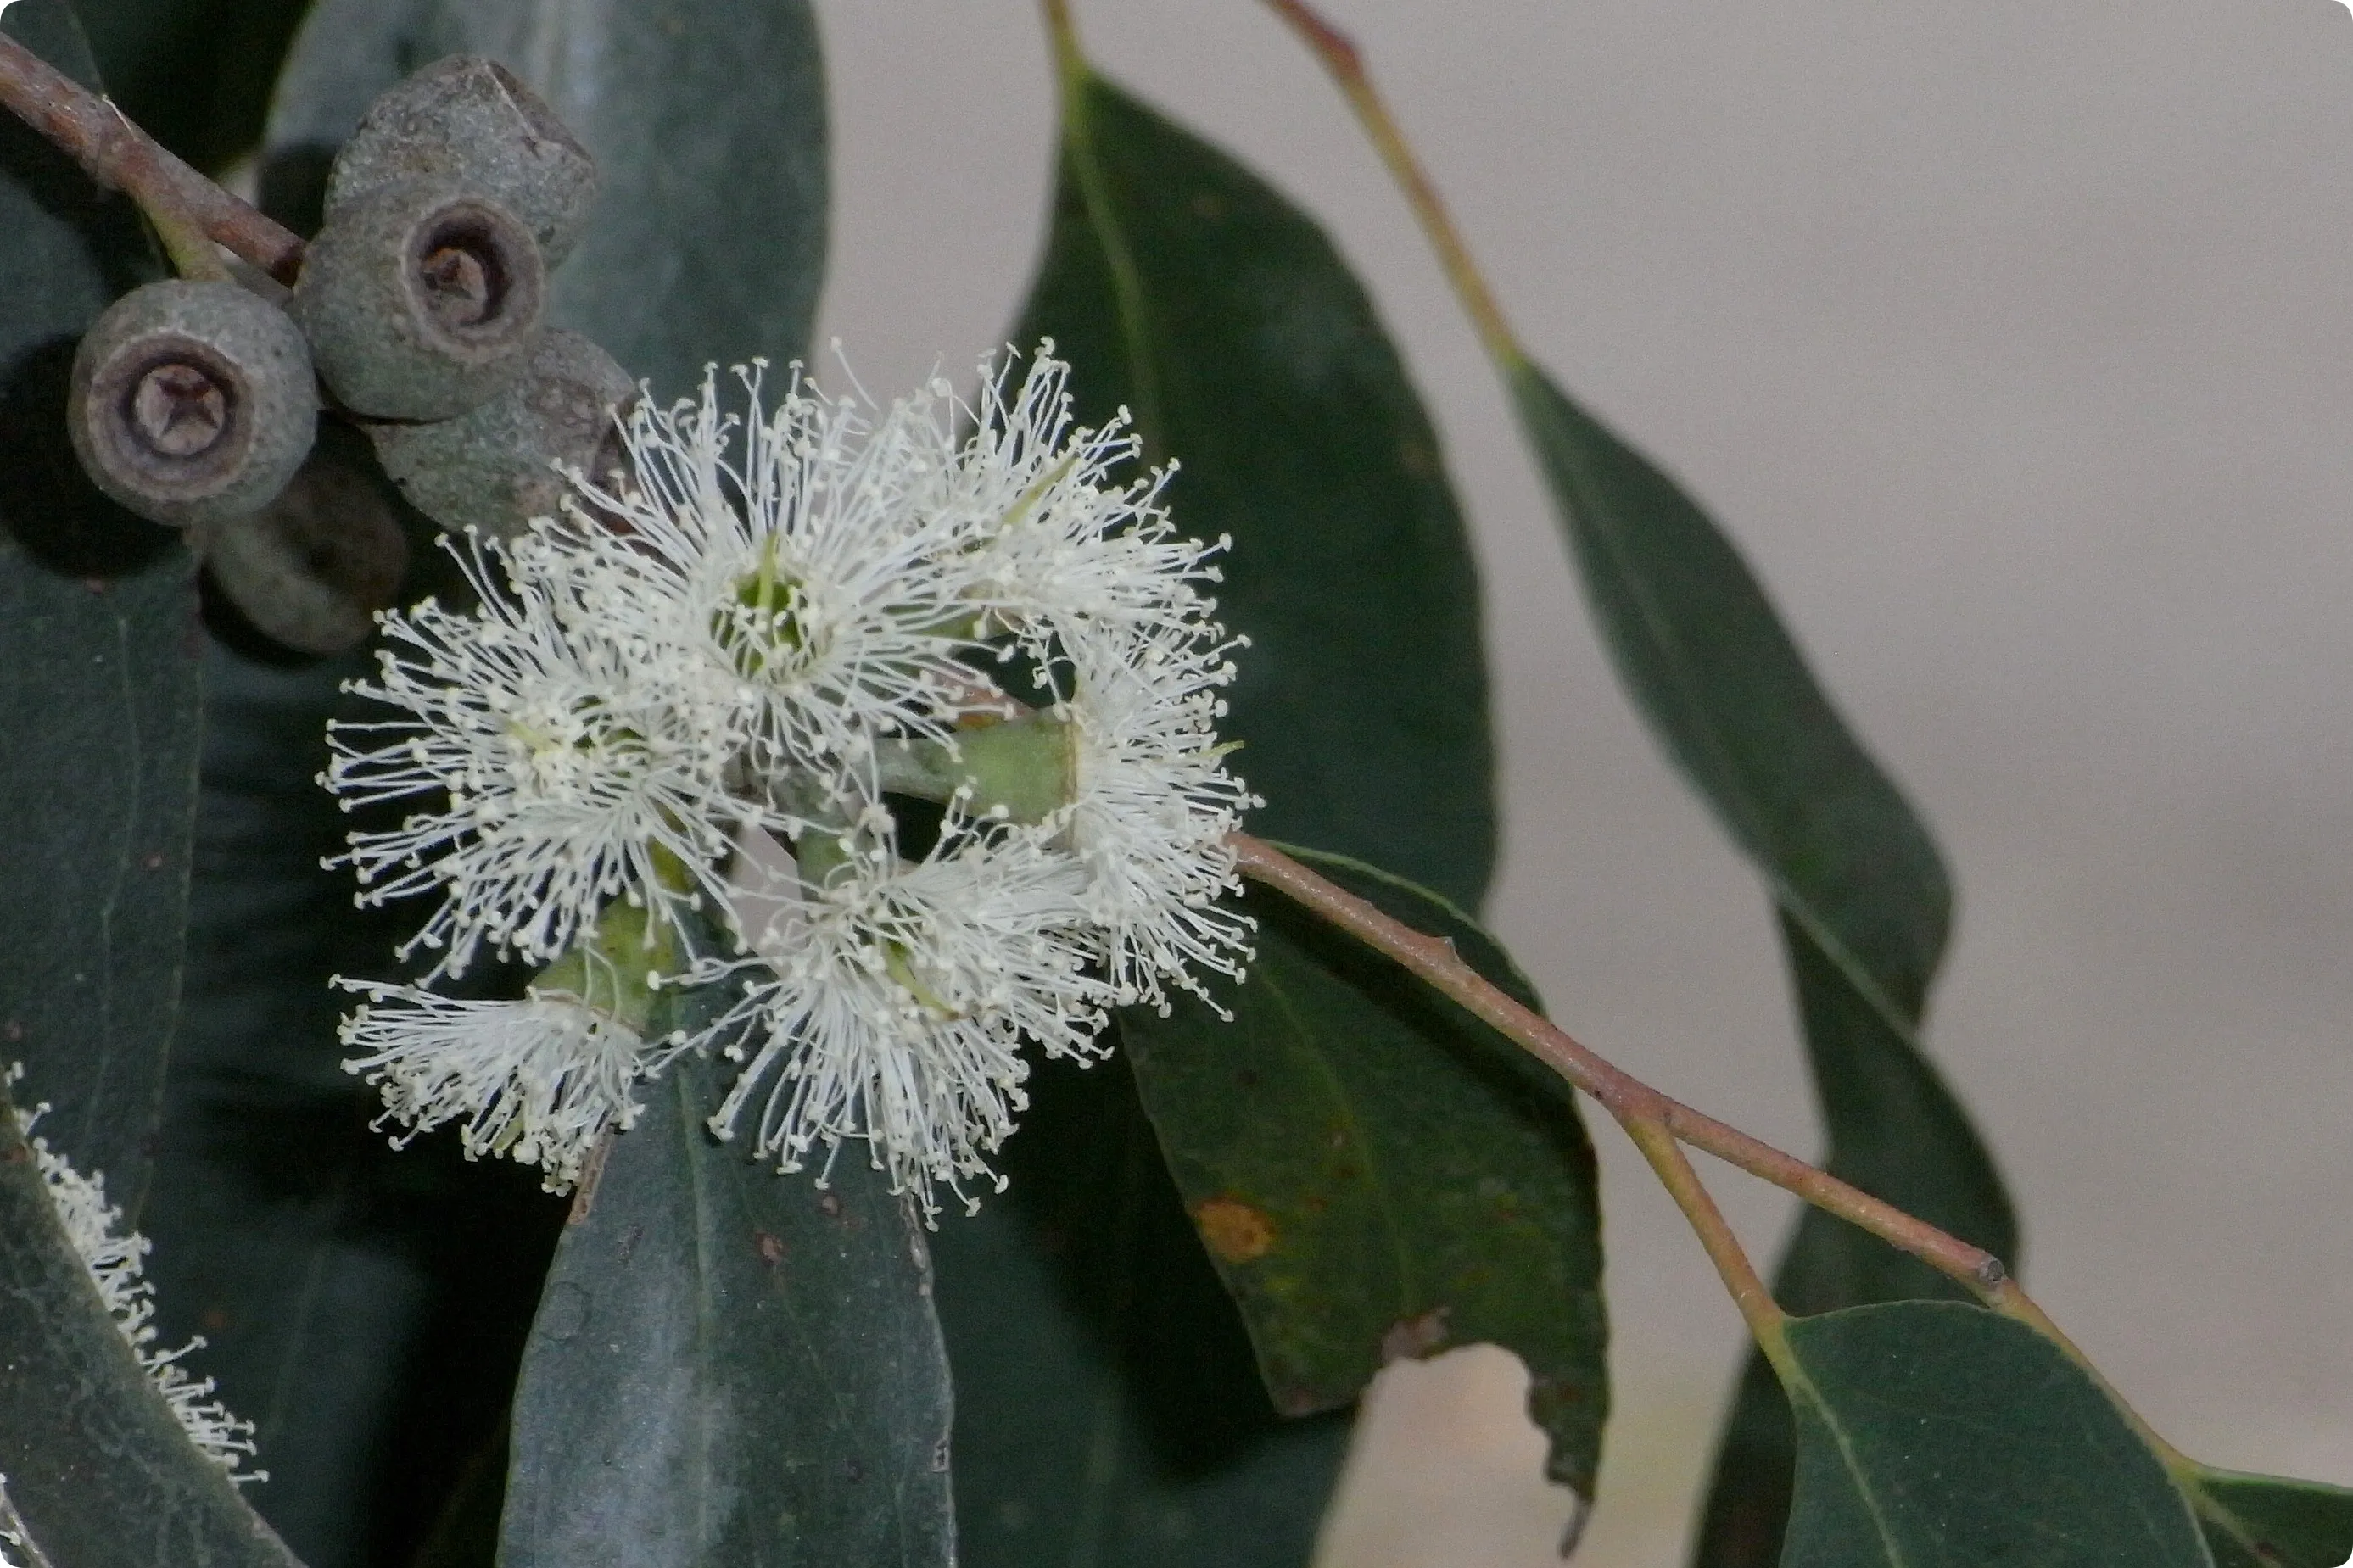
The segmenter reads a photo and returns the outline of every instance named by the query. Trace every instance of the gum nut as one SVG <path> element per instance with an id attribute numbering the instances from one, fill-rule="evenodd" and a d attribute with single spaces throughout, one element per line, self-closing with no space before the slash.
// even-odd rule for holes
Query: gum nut
<path id="1" fill-rule="evenodd" d="M 215 584 L 259 632 L 286 647 L 320 656 L 340 652 L 366 639 L 376 611 L 393 604 L 407 565 L 407 543 L 391 508 L 368 474 L 322 451 L 303 467 L 274 503 L 256 514 L 208 525 L 191 536 Z"/>
<path id="2" fill-rule="evenodd" d="M 479 57 L 451 56 L 424 68 L 376 98 L 333 160 L 323 209 L 330 217 L 344 204 L 385 186 L 422 178 L 449 178 L 480 189 L 500 202 L 532 229 L 551 270 L 571 252 L 593 208 L 598 182 L 595 161 L 542 99 L 498 62 Z"/>
<path id="3" fill-rule="evenodd" d="M 285 487 L 311 450 L 319 401 L 310 353 L 297 327 L 282 311 L 231 282 L 166 280 L 137 288 L 104 311 L 81 340 L 73 363 L 68 409 L 69 434 L 79 460 L 100 489 L 131 510 L 157 522 L 183 526 L 258 511 Z"/>
<path id="4" fill-rule="evenodd" d="M 309 247 L 289 308 L 307 336 L 321 376 L 338 400 L 354 413 L 375 418 L 440 419 L 464 413 L 502 390 L 526 365 L 539 335 L 545 289 L 544 270 L 536 243 L 519 220 L 482 192 L 447 181 L 420 181 L 385 186 L 338 210 Z"/>
<path id="5" fill-rule="evenodd" d="M 586 336 L 565 329 L 548 329 L 526 372 L 498 396 L 457 419 L 423 424 L 375 424 L 366 426 L 381 466 L 412 504 L 453 533 L 473 527 L 486 534 L 513 538 L 533 517 L 554 515 L 570 485 L 563 470 L 577 470 L 598 484 L 628 460 L 618 421 L 639 390 L 614 358 Z"/>

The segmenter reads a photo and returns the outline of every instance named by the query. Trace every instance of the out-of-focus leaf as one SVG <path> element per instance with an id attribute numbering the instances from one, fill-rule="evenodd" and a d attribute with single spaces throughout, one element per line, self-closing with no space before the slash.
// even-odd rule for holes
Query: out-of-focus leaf
<path id="1" fill-rule="evenodd" d="M 2353 1489 L 2275 1477 L 2200 1469 L 2193 1481 L 2192 1499 L 2217 1568 L 2342 1568 L 2353 1556 Z"/>
<path id="2" fill-rule="evenodd" d="M 24 1063 L 24 1101 L 53 1103 L 45 1132 L 84 1170 L 106 1173 L 115 1199 L 135 1216 L 144 1192 L 180 986 L 200 715 L 193 563 L 172 531 L 141 521 L 100 496 L 78 467 L 63 431 L 68 373 L 79 332 L 118 294 L 150 275 L 153 262 L 134 211 L 101 194 L 70 161 L 12 117 L 0 116 L 0 224 L 8 235 L 7 288 L 0 290 L 0 779 L 10 805 L 0 883 L 0 1061 Z M 71 10 L 59 0 L 26 0 L 9 8 L 0 29 L 79 79 L 96 80 Z"/>
<path id="3" fill-rule="evenodd" d="M 1366 297 L 1314 223 L 1246 170 L 1099 79 L 1089 81 L 1067 122 L 1051 235 L 1015 342 L 1050 337 L 1069 363 L 1082 417 L 1097 425 L 1128 406 L 1153 461 L 1181 461 L 1166 498 L 1182 530 L 1204 537 L 1231 534 L 1219 614 L 1250 637 L 1225 731 L 1245 743 L 1236 764 L 1271 805 L 1252 820 L 1260 829 L 1390 866 L 1469 906 L 1486 888 L 1495 838 L 1474 574 L 1430 427 Z M 1013 1187 L 969 1219 L 944 1218 L 936 1239 L 941 1314 L 957 1384 L 956 1482 L 963 1554 L 972 1568 L 1105 1561 L 1152 1568 L 1285 1568 L 1306 1562 L 1346 1435 L 1334 1416 L 1283 1424 L 1267 1406 L 1247 1339 L 1172 1185 L 1122 1060 L 1086 1072 L 1049 1065 L 1032 1083 L 1033 1104 L 1002 1161 Z"/>
<path id="4" fill-rule="evenodd" d="M 1546 473 L 1601 631 L 1628 689 L 1665 748 L 1766 879 L 1778 910 L 1829 1141 L 1827 1167 L 1845 1180 L 2012 1261 L 2018 1236 L 2010 1205 L 1983 1143 L 1919 1046 L 1926 1000 L 1949 931 L 1951 887 L 1932 840 L 1897 789 L 1845 728 L 1734 545 L 1668 476 L 1570 402 L 1536 367 L 1521 362 L 1510 375 L 1516 405 Z M 1695 1554 L 1697 1568 L 1761 1568 L 1778 1557 L 1791 1483 L 1792 1434 L 1778 1386 L 1761 1362 L 1751 1359 L 1730 1421 Z M 1776 1279 L 1777 1296 L 1800 1312 L 1955 1292 L 1949 1283 L 1863 1232 L 1809 1210 Z"/>
<path id="5" fill-rule="evenodd" d="M 240 1498 L 227 1473 L 195 1447 L 147 1377 L 107 1310 L 64 1228 L 15 1113 L 0 1100 L 0 1462 L 11 1504 L 46 1561 L 64 1568 L 301 1568 Z"/>
<path id="6" fill-rule="evenodd" d="M 259 142 L 271 88 L 295 28 L 310 0 L 100 0 L 85 9 L 91 47 L 115 100 L 132 121 L 200 169 L 219 171 L 256 147 Z"/>
<path id="7" fill-rule="evenodd" d="M 2042 1568 L 2208 1568 L 2211 1563 L 2183 1496 L 2108 1396 L 2052 1343 L 2021 1323 L 1962 1303 L 1905 1301 L 1790 1321 L 1784 1331 L 1796 1368 L 1789 1391 L 1798 1433 L 1797 1489 L 1782 1568 L 1960 1568 L 2012 1563 Z"/>
<path id="8" fill-rule="evenodd" d="M 1273 894 L 1254 890 L 1243 902 L 1259 925 L 1247 980 L 1211 985 L 1230 1023 L 1198 998 L 1181 997 L 1166 1019 L 1140 1007 L 1123 1012 L 1121 1028 L 1144 1100 L 1197 1227 L 1250 1327 L 1262 1373 L 1281 1408 L 1298 1415 L 1349 1405 L 1387 1361 L 1482 1342 L 1514 1352 L 1531 1373 L 1530 1414 L 1552 1438 L 1548 1472 L 1590 1501 L 1609 1398 L 1599 1209 L 1593 1159 L 1570 1089 L 1504 1038 L 1388 961 Z M 1345 858 L 1292 851 L 1318 871 L 1417 930 L 1445 937 L 1466 960 L 1528 1006 L 1540 1004 L 1493 939 L 1437 897 Z"/>
<path id="9" fill-rule="evenodd" d="M 931 1271 L 920 1218 L 862 1159 L 841 1159 L 828 1187 L 776 1171 L 712 1138 L 703 1123 L 720 1099 L 707 1064 L 689 1058 L 650 1089 L 644 1120 L 614 1145 L 586 1214 L 568 1226 L 550 1272 L 516 1398 L 514 1451 L 499 1563 L 505 1568 L 948 1568 L 956 1555 L 948 1471 L 951 1403 L 946 1359 L 931 1306 Z"/>
<path id="10" fill-rule="evenodd" d="M 420 65 L 461 51 L 495 58 L 540 92 L 598 162 L 602 189 L 590 230 L 551 281 L 551 320 L 586 332 L 666 399 L 691 390 L 707 363 L 785 362 L 802 354 L 814 316 L 826 243 L 827 170 L 823 81 L 815 22 L 806 0 L 662 0 L 582 6 L 568 0 L 321 0 L 299 35 L 271 115 L 264 191 L 281 216 L 305 228 L 314 222 L 327 161 L 375 95 Z"/>

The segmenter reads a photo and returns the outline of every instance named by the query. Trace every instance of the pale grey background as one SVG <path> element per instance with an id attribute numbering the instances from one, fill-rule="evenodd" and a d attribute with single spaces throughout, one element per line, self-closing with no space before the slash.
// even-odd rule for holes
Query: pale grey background
<path id="1" fill-rule="evenodd" d="M 1686 479 L 1744 544 L 1839 700 L 1939 831 L 1963 889 L 1959 939 L 1936 1003 L 1933 1048 L 1986 1128 L 2023 1202 L 2035 1291 L 2158 1427 L 2201 1458 L 2353 1482 L 2353 17 L 2335 0 L 1338 0 L 1533 352 L 1589 404 Z M 1380 302 L 1445 436 L 1486 572 L 1505 783 L 1507 864 L 1490 914 L 1569 1027 L 1637 1072 L 1757 1132 L 1810 1151 L 1815 1139 L 1762 897 L 1638 729 L 1603 662 L 1496 387 L 1418 236 L 1315 66 L 1249 0 L 1080 0 L 1082 28 L 1112 73 L 1250 161 L 1325 222 Z M 824 0 L 839 142 L 837 243 L 824 319 L 879 395 L 940 363 L 957 372 L 1006 331 L 1031 266 L 1049 166 L 1051 106 L 1034 12 L 1014 0 Z M 1595 1129 L 1605 1157 L 1620 1405 L 1584 1563 L 1674 1564 L 1741 1331 L 1698 1251 L 1610 1129 Z M 1472 1354 L 1390 1383 L 1326 1543 L 1327 1568 L 1535 1568 L 1567 1509 L 1538 1482 L 1508 1363 Z M 1727 1172 L 1719 1185 L 1759 1250 L 1776 1247 L 1786 1208 Z"/>

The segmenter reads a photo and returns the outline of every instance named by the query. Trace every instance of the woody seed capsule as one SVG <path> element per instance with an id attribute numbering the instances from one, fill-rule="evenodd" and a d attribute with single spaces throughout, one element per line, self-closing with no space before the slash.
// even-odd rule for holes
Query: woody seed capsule
<path id="1" fill-rule="evenodd" d="M 493 197 L 532 230 L 549 270 L 568 256 L 586 224 L 596 194 L 597 172 L 593 159 L 543 100 L 499 63 L 480 57 L 453 56 L 427 66 L 376 98 L 334 159 L 324 202 L 330 220 L 344 205 L 387 185 L 423 178 L 455 180 Z"/>
<path id="2" fill-rule="evenodd" d="M 69 385 L 68 432 L 84 469 L 102 491 L 138 514 L 175 527 L 255 512 L 277 495 L 300 466 L 311 443 L 318 405 L 310 355 L 301 335 L 281 311 L 230 282 L 167 280 L 136 289 L 100 315 L 78 348 Z"/>
<path id="3" fill-rule="evenodd" d="M 289 309 L 308 336 L 321 375 L 335 396 L 353 412 L 375 418 L 442 419 L 464 413 L 496 395 L 522 371 L 538 337 L 544 298 L 544 268 L 533 235 L 504 206 L 480 192 L 447 181 L 417 181 L 386 185 L 338 209 L 311 245 Z"/>
<path id="4" fill-rule="evenodd" d="M 434 423 L 375 423 L 366 427 L 381 465 L 410 502 L 453 533 L 474 528 L 490 536 L 512 537 L 535 516 L 554 515 L 570 487 L 565 472 L 577 470 L 600 485 L 628 459 L 618 421 L 638 391 L 624 369 L 589 338 L 565 329 L 548 329 L 524 374 L 501 393 L 461 416 Z"/>

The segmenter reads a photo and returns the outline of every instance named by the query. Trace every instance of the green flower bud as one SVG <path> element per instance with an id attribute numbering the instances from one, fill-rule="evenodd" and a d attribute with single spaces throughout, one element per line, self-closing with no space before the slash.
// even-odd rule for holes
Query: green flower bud
<path id="1" fill-rule="evenodd" d="M 531 229 L 550 270 L 568 255 L 586 226 L 597 189 L 596 163 L 544 101 L 495 60 L 455 55 L 426 67 L 376 98 L 334 159 L 325 196 L 327 216 L 385 186 L 421 179 L 453 180 L 491 195 Z"/>
<path id="2" fill-rule="evenodd" d="M 1075 790 L 1075 739 L 1070 723 L 1041 713 L 1013 720 L 960 730 L 953 742 L 895 741 L 877 749 L 882 788 L 921 799 L 956 800 L 969 815 L 1034 824 L 1071 803 Z"/>
<path id="3" fill-rule="evenodd" d="M 285 487 L 311 448 L 319 405 L 310 356 L 301 334 L 282 311 L 230 282 L 169 280 L 142 286 L 109 307 L 82 339 L 72 367 L 68 418 L 69 437 L 84 469 L 103 492 L 144 517 L 178 527 L 259 510 Z"/>
<path id="4" fill-rule="evenodd" d="M 638 391 L 622 367 L 588 338 L 563 328 L 546 330 L 526 372 L 503 391 L 471 411 L 451 419 L 427 424 L 379 423 L 366 427 L 381 465 L 409 501 L 452 532 L 474 528 L 490 536 L 513 537 L 534 517 L 553 515 L 569 486 L 561 469 L 578 469 L 597 482 L 628 461 L 618 420 Z"/>
<path id="5" fill-rule="evenodd" d="M 677 961 L 676 945 L 667 924 L 654 920 L 643 906 L 618 900 L 601 911 L 594 933 L 537 975 L 530 984 L 533 992 L 567 994 L 593 1007 L 642 1037 L 649 1035 L 658 989 Z"/>
<path id="6" fill-rule="evenodd" d="M 308 337 L 322 380 L 347 407 L 365 416 L 390 419 L 444 419 L 477 407 L 521 375 L 538 340 L 545 291 L 544 267 L 535 240 L 517 218 L 489 195 L 449 181 L 414 181 L 383 186 L 340 207 L 311 244 L 289 309 Z"/>

